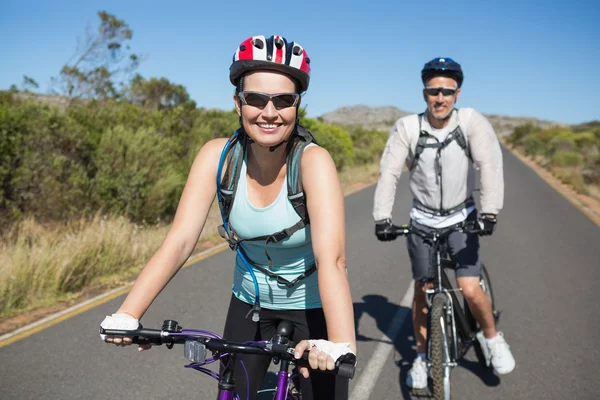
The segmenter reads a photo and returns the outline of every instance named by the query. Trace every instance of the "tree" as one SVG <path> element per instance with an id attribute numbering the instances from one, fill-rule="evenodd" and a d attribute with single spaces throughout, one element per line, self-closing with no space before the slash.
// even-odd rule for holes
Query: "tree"
<path id="1" fill-rule="evenodd" d="M 23 90 L 27 92 L 32 90 L 29 89 L 37 89 L 39 88 L 39 84 L 32 78 L 28 76 L 24 75 L 22 85 Z"/>
<path id="2" fill-rule="evenodd" d="M 168 109 L 189 102 L 190 98 L 184 86 L 172 83 L 166 78 L 153 78 L 147 80 L 138 74 L 132 79 L 130 88 L 128 90 L 128 95 L 132 102 L 147 108 L 154 109 Z"/>
<path id="3" fill-rule="evenodd" d="M 130 47 L 125 43 L 132 39 L 133 33 L 126 22 L 105 11 L 101 11 L 97 13 L 101 21 L 96 33 L 88 30 L 85 40 L 79 44 L 73 63 L 68 63 L 61 68 L 60 76 L 53 80 L 54 91 L 72 98 L 99 99 L 119 98 L 121 82 L 127 79 L 132 72 L 138 67 L 141 60 L 140 56 L 130 52 Z"/>

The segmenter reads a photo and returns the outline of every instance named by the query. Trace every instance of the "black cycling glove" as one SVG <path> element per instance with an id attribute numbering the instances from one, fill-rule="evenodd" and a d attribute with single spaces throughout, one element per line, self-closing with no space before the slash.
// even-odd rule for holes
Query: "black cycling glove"
<path id="1" fill-rule="evenodd" d="M 479 219 L 479 223 L 481 230 L 477 233 L 481 236 L 489 236 L 493 234 L 497 221 L 497 216 L 494 214 L 481 214 Z"/>
<path id="2" fill-rule="evenodd" d="M 391 219 L 386 219 L 384 220 L 380 220 L 375 222 L 375 234 L 380 241 L 390 241 L 395 239 L 396 235 L 392 234 L 392 224 Z"/>

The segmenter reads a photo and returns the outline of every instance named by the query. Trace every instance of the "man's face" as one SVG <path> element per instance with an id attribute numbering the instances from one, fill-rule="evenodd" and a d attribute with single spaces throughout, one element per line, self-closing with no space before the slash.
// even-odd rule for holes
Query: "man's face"
<path id="1" fill-rule="evenodd" d="M 424 98 L 427 104 L 428 112 L 434 119 L 443 120 L 447 118 L 451 113 L 460 94 L 460 90 L 457 83 L 454 79 L 447 77 L 440 76 L 432 78 L 426 82 L 426 86 L 423 91 Z"/>

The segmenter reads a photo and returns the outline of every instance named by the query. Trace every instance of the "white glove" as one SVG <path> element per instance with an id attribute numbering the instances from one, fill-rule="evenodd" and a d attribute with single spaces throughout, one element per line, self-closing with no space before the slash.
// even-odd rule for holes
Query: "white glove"
<path id="1" fill-rule="evenodd" d="M 333 343 L 333 342 L 321 339 L 316 340 L 308 340 L 310 344 L 318 349 L 318 350 L 327 354 L 332 358 L 334 362 L 340 357 L 345 354 L 350 353 L 355 354 L 349 347 L 349 343 Z"/>
<path id="2" fill-rule="evenodd" d="M 117 313 L 106 317 L 102 322 L 100 326 L 105 329 L 131 330 L 138 329 L 139 325 L 139 320 L 127 314 L 121 313 Z M 100 334 L 101 340 L 106 341 L 108 335 L 104 334 Z"/>

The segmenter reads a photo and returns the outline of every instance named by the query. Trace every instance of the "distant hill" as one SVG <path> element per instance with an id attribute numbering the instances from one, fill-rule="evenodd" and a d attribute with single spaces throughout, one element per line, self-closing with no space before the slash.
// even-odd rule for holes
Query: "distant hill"
<path id="1" fill-rule="evenodd" d="M 388 131 L 398 119 L 413 113 L 404 111 L 394 106 L 376 107 L 372 107 L 361 105 L 342 107 L 321 116 L 324 122 L 332 124 L 345 125 L 359 125 L 369 129 L 375 129 Z"/>
<path id="2" fill-rule="evenodd" d="M 393 106 L 377 107 L 372 107 L 361 105 L 357 105 L 338 108 L 319 117 L 326 123 L 345 125 L 359 125 L 367 129 L 375 129 L 389 131 L 397 119 L 413 113 L 405 111 Z M 489 114 L 484 114 L 489 120 L 498 135 L 503 136 L 510 134 L 516 126 L 530 123 L 544 129 L 557 126 L 568 126 L 559 122 L 540 120 L 535 118 L 523 117 L 511 117 Z"/>

